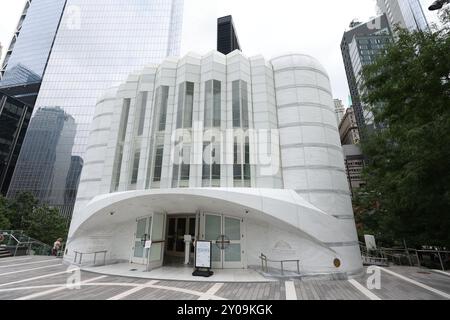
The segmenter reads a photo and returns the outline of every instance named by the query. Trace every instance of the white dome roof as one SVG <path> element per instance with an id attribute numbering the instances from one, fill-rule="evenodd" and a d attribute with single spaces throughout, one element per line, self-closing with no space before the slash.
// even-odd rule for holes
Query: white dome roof
<path id="1" fill-rule="evenodd" d="M 291 53 L 283 55 L 273 58 L 271 61 L 275 71 L 281 69 L 292 67 L 306 67 L 316 69 L 328 75 L 327 71 L 319 61 L 313 57 L 308 55 L 296 53 Z"/>

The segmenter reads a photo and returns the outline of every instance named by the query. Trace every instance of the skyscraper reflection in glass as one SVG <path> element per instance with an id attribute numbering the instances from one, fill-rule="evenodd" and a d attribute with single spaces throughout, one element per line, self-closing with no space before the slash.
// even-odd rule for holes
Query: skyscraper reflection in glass
<path id="1" fill-rule="evenodd" d="M 183 0 L 67 0 L 66 5 L 45 73 L 35 108 L 35 118 L 39 109 L 44 110 L 63 110 L 67 119 L 73 119 L 74 123 L 59 132 L 58 141 L 54 141 L 56 149 L 53 157 L 46 157 L 31 151 L 33 144 L 26 141 L 32 141 L 34 133 L 27 134 L 9 190 L 8 196 L 12 197 L 23 191 L 31 192 L 41 200 L 53 206 L 60 208 L 63 214 L 70 215 L 72 210 L 90 127 L 97 100 L 106 89 L 124 81 L 131 72 L 151 63 L 160 63 L 166 56 L 179 55 L 183 14 Z M 38 174 L 31 174 L 34 168 L 40 170 Z M 66 154 L 70 149 L 70 157 Z"/>

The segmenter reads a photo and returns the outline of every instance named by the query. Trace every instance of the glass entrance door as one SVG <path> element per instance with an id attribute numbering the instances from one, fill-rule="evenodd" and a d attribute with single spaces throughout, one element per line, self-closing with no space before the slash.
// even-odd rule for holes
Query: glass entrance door
<path id="1" fill-rule="evenodd" d="M 213 268 L 244 268 L 243 259 L 244 250 L 243 245 L 243 237 L 244 239 L 243 228 L 244 220 L 240 218 L 216 214 L 202 214 L 203 220 L 203 232 L 204 240 L 212 241 L 212 256 Z"/>
<path id="2" fill-rule="evenodd" d="M 165 239 L 164 240 L 165 234 L 166 213 L 154 213 L 147 217 L 140 218 L 136 220 L 136 232 L 134 236 L 134 245 L 132 249 L 132 255 L 131 262 L 138 264 L 148 265 L 149 269 L 153 269 L 162 266 L 163 260 L 163 254 Z M 145 248 L 146 242 L 151 240 L 151 244 L 150 248 Z"/>
<path id="3" fill-rule="evenodd" d="M 152 221 L 152 216 L 148 216 L 150 217 L 145 217 L 137 219 L 136 222 L 137 222 L 136 231 L 134 235 L 134 240 L 133 244 L 132 253 L 131 263 L 146 264 L 148 253 L 148 249 L 145 249 L 145 241 L 150 240 L 151 227 Z"/>
<path id="4" fill-rule="evenodd" d="M 168 219 L 167 242 L 166 249 L 166 253 L 170 256 L 183 257 L 184 259 L 185 253 L 185 248 L 184 235 L 190 235 L 195 238 L 196 228 L 196 216 L 169 216 Z M 191 252 L 193 253 L 193 248 L 191 248 Z"/>
<path id="5" fill-rule="evenodd" d="M 151 226 L 151 246 L 150 251 L 148 254 L 148 260 L 147 269 L 148 271 L 157 268 L 161 267 L 163 265 L 165 242 L 165 237 L 166 213 L 154 213 L 152 219 L 153 222 Z"/>

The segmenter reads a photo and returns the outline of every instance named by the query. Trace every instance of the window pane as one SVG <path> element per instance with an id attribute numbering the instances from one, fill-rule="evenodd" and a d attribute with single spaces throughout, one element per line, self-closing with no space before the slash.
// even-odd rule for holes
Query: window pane
<path id="1" fill-rule="evenodd" d="M 122 142 L 125 140 L 127 129 L 129 114 L 131 99 L 124 99 L 123 108 L 120 126 L 120 130 L 119 141 Z"/>
<path id="2" fill-rule="evenodd" d="M 246 129 L 247 128 L 249 128 L 249 118 L 248 101 L 248 97 L 247 82 L 243 81 L 241 81 L 241 86 L 242 106 L 242 127 Z"/>
<path id="3" fill-rule="evenodd" d="M 178 99 L 177 122 L 177 129 L 178 129 L 182 128 L 183 120 L 183 109 L 184 105 L 185 89 L 185 83 L 181 83 L 179 86 Z"/>
<path id="4" fill-rule="evenodd" d="M 204 123 L 204 127 L 207 128 L 211 127 L 212 121 L 212 84 L 212 80 L 205 82 L 205 98 Z"/>
<path id="5" fill-rule="evenodd" d="M 166 126 L 167 111 L 168 103 L 168 99 L 169 87 L 167 86 L 163 86 L 159 91 L 160 96 L 159 100 L 161 105 L 160 106 L 159 130 L 160 131 L 164 131 Z"/>
<path id="6" fill-rule="evenodd" d="M 224 254 L 225 261 L 230 262 L 240 262 L 241 260 L 241 245 L 239 244 L 231 244 L 225 251 L 225 256 Z"/>
<path id="7" fill-rule="evenodd" d="M 194 83 L 190 82 L 186 82 L 186 93 L 184 111 L 184 128 L 192 128 L 193 116 L 193 108 L 194 88 Z"/>
<path id="8" fill-rule="evenodd" d="M 138 121 L 139 121 L 138 130 L 138 136 L 142 136 L 144 128 L 146 111 L 147 104 L 148 98 L 148 92 L 142 92 L 141 95 L 141 106 L 140 113 Z"/>
<path id="9" fill-rule="evenodd" d="M 221 82 L 216 80 L 214 80 L 214 103 L 213 126 L 216 127 L 220 127 L 221 125 Z"/>
<path id="10" fill-rule="evenodd" d="M 135 184 L 137 183 L 139 167 L 140 159 L 140 151 L 137 151 L 135 154 L 134 158 L 133 167 L 132 173 L 131 184 Z"/>
<path id="11" fill-rule="evenodd" d="M 161 181 L 162 166 L 163 158 L 163 146 L 159 146 L 157 149 L 155 159 L 154 172 L 153 181 L 156 182 Z"/>
<path id="12" fill-rule="evenodd" d="M 238 80 L 239 81 L 234 81 L 232 84 L 232 101 L 233 107 L 232 105 L 233 111 L 233 127 L 238 128 L 241 126 L 241 120 L 240 122 L 241 117 L 240 110 L 240 90 L 239 85 L 240 81 Z"/>

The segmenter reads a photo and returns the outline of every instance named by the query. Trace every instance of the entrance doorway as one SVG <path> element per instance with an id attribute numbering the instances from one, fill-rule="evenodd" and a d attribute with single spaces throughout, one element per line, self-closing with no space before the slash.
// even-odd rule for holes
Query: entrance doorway
<path id="1" fill-rule="evenodd" d="M 148 271 L 162 266 L 164 257 L 164 253 L 166 214 L 164 213 L 154 213 L 146 217 L 138 218 L 136 221 L 136 230 L 134 237 L 132 252 L 131 263 L 148 265 Z"/>
<path id="2" fill-rule="evenodd" d="M 168 217 L 167 235 L 167 239 L 165 251 L 166 259 L 165 264 L 183 264 L 185 256 L 185 246 L 184 235 L 190 235 L 194 240 L 196 235 L 196 223 L 197 219 L 196 215 L 172 215 Z M 193 257 L 194 249 L 191 244 L 190 253 L 191 257 Z"/>
<path id="3" fill-rule="evenodd" d="M 245 253 L 244 248 L 244 219 L 220 214 L 204 213 L 202 216 L 202 238 L 207 241 L 212 241 L 212 264 L 213 268 L 225 269 L 230 268 L 244 268 L 244 261 L 243 257 Z"/>

